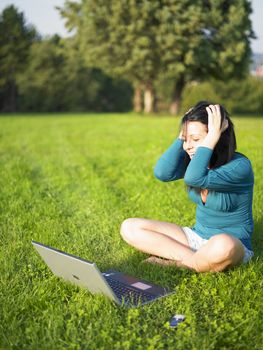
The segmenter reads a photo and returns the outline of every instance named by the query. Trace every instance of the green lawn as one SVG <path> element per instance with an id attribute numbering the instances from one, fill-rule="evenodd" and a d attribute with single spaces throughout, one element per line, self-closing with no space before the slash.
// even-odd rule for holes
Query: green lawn
<path id="1" fill-rule="evenodd" d="M 128 217 L 142 217 L 176 222 L 181 225 L 193 225 L 195 208 L 188 200 L 183 182 L 161 183 L 153 177 L 153 167 L 157 159 L 178 134 L 179 119 L 164 117 L 144 117 L 128 114 L 124 115 L 53 115 L 0 117 L 0 167 L 1 171 L 0 216 L 1 251 L 0 256 L 0 349 L 121 349 L 254 349 L 263 349 L 263 252 L 263 179 L 263 118 L 244 117 L 233 118 L 237 131 L 238 150 L 244 153 L 251 159 L 255 174 L 254 214 L 255 226 L 253 245 L 256 254 L 251 263 L 227 272 L 214 274 L 200 274 L 172 267 L 148 266 L 140 263 L 147 256 L 131 248 L 120 238 L 119 229 L 121 222 Z M 94 296 L 85 290 L 65 283 L 54 276 L 36 253 L 31 244 L 32 239 L 96 262 L 102 270 L 113 268 L 167 286 L 176 291 L 173 295 L 137 309 L 120 308 L 102 296 Z M 168 320 L 176 313 L 186 314 L 186 321 L 175 330 L 168 327 Z"/>

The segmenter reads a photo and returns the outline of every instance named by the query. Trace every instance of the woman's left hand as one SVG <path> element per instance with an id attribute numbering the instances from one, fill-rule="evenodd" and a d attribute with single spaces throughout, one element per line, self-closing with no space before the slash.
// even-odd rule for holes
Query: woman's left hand
<path id="1" fill-rule="evenodd" d="M 222 132 L 223 132 L 227 129 L 228 125 L 228 123 L 227 119 L 224 120 L 221 127 L 221 117 L 220 106 L 218 105 L 208 105 L 210 106 L 206 108 L 208 115 L 208 133 L 203 142 L 202 146 L 204 146 L 213 149 L 217 143 L 220 137 Z"/>
<path id="2" fill-rule="evenodd" d="M 208 191 L 209 193 L 208 189 L 201 189 L 201 192 L 200 192 L 202 203 L 205 204 L 206 202 L 207 197 L 208 195 Z"/>

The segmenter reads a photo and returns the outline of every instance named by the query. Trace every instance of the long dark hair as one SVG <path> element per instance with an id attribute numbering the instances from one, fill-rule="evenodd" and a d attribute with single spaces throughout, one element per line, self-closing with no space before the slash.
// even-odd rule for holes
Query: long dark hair
<path id="1" fill-rule="evenodd" d="M 209 164 L 210 168 L 215 168 L 225 164 L 232 159 L 236 149 L 236 139 L 234 129 L 234 125 L 230 119 L 229 114 L 223 106 L 219 104 L 221 115 L 221 127 L 224 119 L 228 119 L 228 126 L 226 130 L 222 133 L 218 142 L 214 149 L 211 159 Z M 183 117 L 181 123 L 181 127 L 188 121 L 196 121 L 200 122 L 208 127 L 208 115 L 206 109 L 210 104 L 216 104 L 208 101 L 200 101 L 186 113 Z M 186 153 L 185 160 L 186 168 L 190 161 L 190 156 Z"/>

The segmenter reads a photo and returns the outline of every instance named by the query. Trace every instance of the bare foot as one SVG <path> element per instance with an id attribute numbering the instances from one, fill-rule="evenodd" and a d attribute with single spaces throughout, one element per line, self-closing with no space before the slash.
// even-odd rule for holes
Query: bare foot
<path id="1" fill-rule="evenodd" d="M 176 267 L 176 261 L 162 258 L 159 258 L 155 256 L 150 256 L 150 257 L 144 260 L 143 259 L 143 263 L 147 263 L 160 265 L 167 266 L 171 266 L 175 265 Z"/>

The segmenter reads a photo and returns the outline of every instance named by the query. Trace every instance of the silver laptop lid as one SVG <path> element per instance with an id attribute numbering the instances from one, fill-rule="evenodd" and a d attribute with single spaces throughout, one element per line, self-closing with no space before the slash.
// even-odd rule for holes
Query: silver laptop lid
<path id="1" fill-rule="evenodd" d="M 117 298 L 98 269 L 96 264 L 72 255 L 66 253 L 50 247 L 45 245 L 38 242 L 32 241 L 33 245 L 37 251 L 51 270 L 56 276 L 61 277 L 65 280 L 80 286 L 88 289 L 91 293 L 95 294 L 100 293 L 105 295 L 116 302 L 119 303 Z"/>

